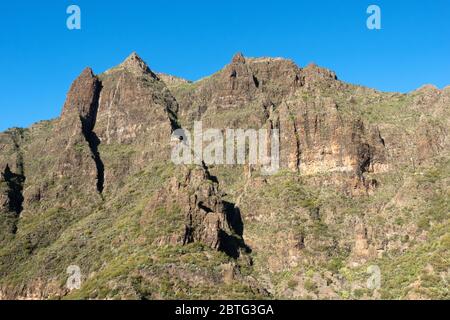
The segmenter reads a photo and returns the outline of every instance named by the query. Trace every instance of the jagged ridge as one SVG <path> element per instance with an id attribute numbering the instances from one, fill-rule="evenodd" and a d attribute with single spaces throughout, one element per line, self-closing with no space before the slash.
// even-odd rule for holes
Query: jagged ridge
<path id="1" fill-rule="evenodd" d="M 221 70 L 210 77 L 191 83 L 157 75 L 135 53 L 120 65 L 97 76 L 87 68 L 71 87 L 61 117 L 54 121 L 36 125 L 24 131 L 19 150 L 8 134 L 0 134 L 0 168 L 10 168 L 2 187 L 1 195 L 22 194 L 24 203 L 10 207 L 10 196 L 1 198 L 0 222 L 9 224 L 12 212 L 20 211 L 19 228 L 9 237 L 3 238 L 4 248 L 0 257 L 0 297 L 47 298 L 51 296 L 89 298 L 268 298 L 371 298 L 440 297 L 444 295 L 445 264 L 448 227 L 448 118 L 449 88 L 442 90 L 427 87 L 407 95 L 384 93 L 344 83 L 331 71 L 312 65 L 302 68 L 287 59 L 247 58 L 239 53 Z M 175 167 L 170 162 L 170 136 L 175 127 L 189 128 L 194 120 L 202 120 L 205 128 L 280 128 L 282 171 L 273 177 L 261 177 L 255 167 Z M 342 273 L 365 280 L 359 271 L 374 263 L 381 264 L 387 283 L 381 290 L 369 291 L 342 278 Z M 81 290 L 70 292 L 60 285 L 66 278 L 65 267 L 77 263 L 87 276 Z M 393 268 L 399 260 L 402 265 L 402 273 Z"/>

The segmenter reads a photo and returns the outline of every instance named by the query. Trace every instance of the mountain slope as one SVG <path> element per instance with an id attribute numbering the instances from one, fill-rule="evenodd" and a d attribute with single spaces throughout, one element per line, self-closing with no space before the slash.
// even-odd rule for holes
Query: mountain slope
<path id="1" fill-rule="evenodd" d="M 448 298 L 449 262 L 450 161 L 448 131 L 449 127 L 450 87 L 440 90 L 428 85 L 408 94 L 386 93 L 341 82 L 332 71 L 313 65 L 301 68 L 291 61 L 279 58 L 247 58 L 238 53 L 226 67 L 211 76 L 195 82 L 153 72 L 134 52 L 122 64 L 99 75 L 86 68 L 73 83 L 59 119 L 38 123 L 27 129 L 13 129 L 0 134 L 0 298 L 127 298 L 131 299 L 220 298 L 232 299 L 247 298 Z M 273 176 L 263 176 L 257 166 L 226 165 L 178 166 L 171 162 L 171 132 L 180 127 L 189 129 L 200 119 L 204 128 L 275 128 L 280 130 L 280 152 L 281 170 Z M 79 265 L 82 275 L 82 288 L 70 291 L 66 286 L 69 265 Z M 367 289 L 367 267 L 377 265 L 381 272 L 381 286 L 377 289 Z"/>

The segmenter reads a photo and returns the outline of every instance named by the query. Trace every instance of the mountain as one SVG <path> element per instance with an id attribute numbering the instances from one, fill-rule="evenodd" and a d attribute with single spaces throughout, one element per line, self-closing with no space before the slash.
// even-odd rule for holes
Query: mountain
<path id="1" fill-rule="evenodd" d="M 89 67 L 73 82 L 59 118 L 34 124 L 28 129 L 14 128 L 0 134 L 0 298 L 7 299 L 182 299 L 359 299 L 448 299 L 450 232 L 450 153 L 449 128 L 450 86 L 441 90 L 429 85 L 407 94 L 382 92 L 340 81 L 334 72 L 313 64 L 303 67 L 283 58 L 248 58 L 239 53 L 219 72 L 195 82 L 152 71 L 137 54 L 133 53 L 121 64 L 97 76 Z M 279 129 L 280 170 L 272 175 L 263 175 L 258 165 L 175 164 L 170 160 L 174 143 L 172 134 L 181 128 L 192 131 L 195 121 L 201 121 L 204 128 Z M 67 288 L 68 266 L 79 266 L 81 288 Z M 380 286 L 366 285 L 373 279 L 373 270 L 379 270 Z"/>

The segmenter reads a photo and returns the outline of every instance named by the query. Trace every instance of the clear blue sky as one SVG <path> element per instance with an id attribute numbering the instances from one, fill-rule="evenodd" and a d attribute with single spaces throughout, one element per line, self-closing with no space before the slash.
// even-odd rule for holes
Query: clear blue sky
<path id="1" fill-rule="evenodd" d="M 450 0 L 419 1 L 415 0 L 316 0 L 268 1 L 174 0 L 168 1 L 140 0 L 113 1 L 95 0 L 46 0 L 12 1 L 3 0 L 0 5 L 0 130 L 15 126 L 27 126 L 36 121 L 58 116 L 71 83 L 85 66 L 91 66 L 97 74 L 119 63 L 132 51 L 136 51 L 154 70 L 168 73 L 194 80 L 213 73 L 229 62 L 234 52 L 241 51 L 247 56 L 279 56 L 291 58 L 301 66 L 311 62 L 333 69 L 342 80 L 388 91 L 408 92 L 428 82 L 442 88 L 450 83 Z M 66 8 L 71 4 L 80 5 L 82 12 L 82 31 L 69 31 L 66 27 Z M 371 31 L 366 28 L 366 9 L 371 4 L 380 5 L 382 12 L 382 31 Z"/>

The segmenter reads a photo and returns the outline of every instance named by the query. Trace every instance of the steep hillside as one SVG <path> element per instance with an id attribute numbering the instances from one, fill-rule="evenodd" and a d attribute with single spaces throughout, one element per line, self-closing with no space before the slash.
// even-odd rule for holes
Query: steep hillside
<path id="1" fill-rule="evenodd" d="M 270 299 L 410 299 L 449 298 L 450 253 L 450 87 L 440 90 L 429 85 L 407 94 L 382 92 L 341 82 L 333 72 L 315 65 L 299 67 L 292 61 L 279 58 L 249 58 L 237 53 L 228 65 L 209 77 L 193 82 L 153 71 L 134 52 L 121 64 L 97 76 L 87 67 L 72 84 L 59 118 L 38 123 L 26 129 L 11 129 L 0 134 L 0 298 L 133 299 L 249 299 L 259 298 Z M 175 165 L 171 160 L 174 130 L 181 128 L 192 129 L 195 121 L 202 121 L 203 128 L 280 129 L 280 169 L 275 175 L 263 175 L 257 165 Z M 77 265 L 81 272 L 81 288 L 72 290 L 66 287 L 67 267 Z M 366 285 L 374 266 L 380 270 L 381 282 L 377 288 Z"/>

